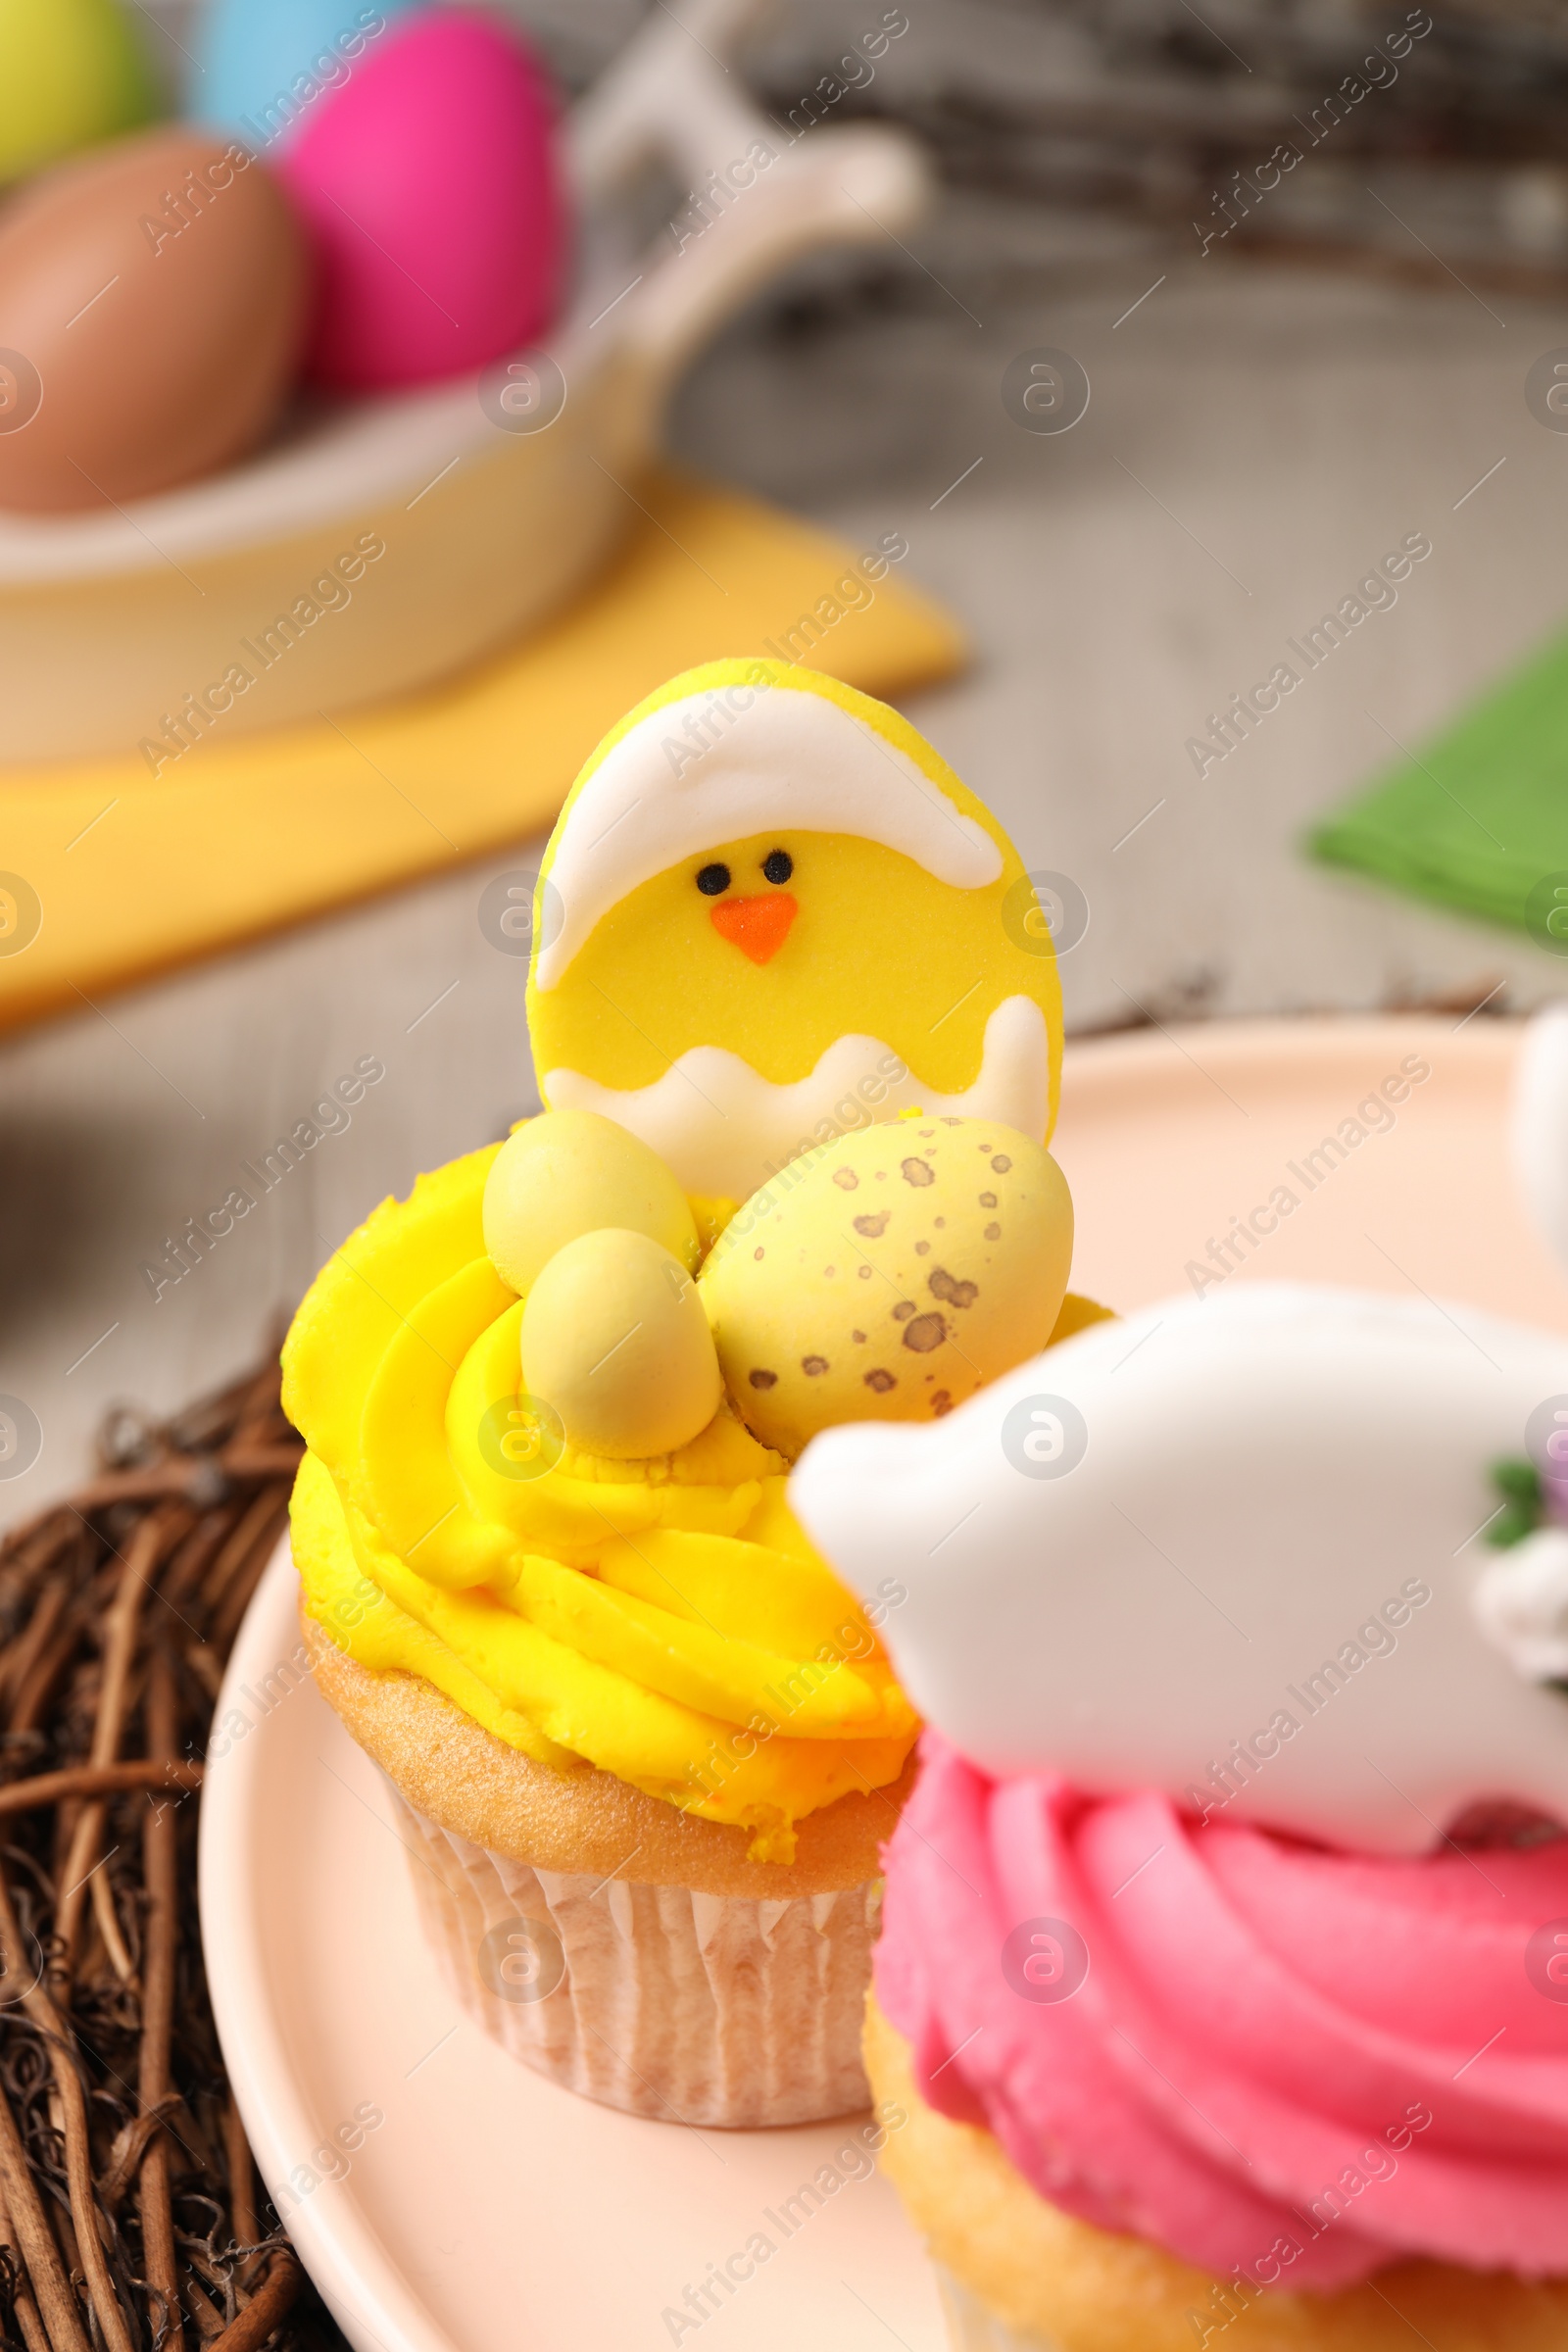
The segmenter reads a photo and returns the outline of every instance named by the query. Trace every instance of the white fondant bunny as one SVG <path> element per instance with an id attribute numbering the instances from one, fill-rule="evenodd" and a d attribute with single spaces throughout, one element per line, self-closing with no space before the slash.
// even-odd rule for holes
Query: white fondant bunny
<path id="1" fill-rule="evenodd" d="M 1252 1283 L 1200 1301 L 1179 1298 L 1081 1334 L 994 1385 L 935 1427 L 848 1426 L 815 1439 L 793 1475 L 790 1500 L 814 1542 L 855 1591 L 868 1597 L 891 1577 L 907 1592 L 882 1632 L 914 1703 L 969 1756 L 997 1772 L 1054 1769 L 1095 1791 L 1158 1787 L 1193 1808 L 1375 1851 L 1421 1852 L 1475 1804 L 1505 1799 L 1568 1824 L 1568 1696 L 1543 1682 L 1568 1670 L 1568 1539 L 1554 1526 L 1494 1552 L 1481 1532 L 1498 1507 L 1489 1465 L 1527 1454 L 1530 1415 L 1568 1391 L 1568 1339 L 1439 1305 L 1327 1288 Z M 1568 1005 L 1541 1017 L 1526 1042 L 1514 1122 L 1521 1178 L 1538 1221 L 1568 1262 Z"/>
<path id="2" fill-rule="evenodd" d="M 1081 1334 L 1009 1375 L 932 1427 L 848 1425 L 816 1438 L 793 1474 L 790 1501 L 815 1544 L 859 1595 L 894 1578 L 908 1593 L 882 1632 L 913 1703 L 970 1757 L 999 1774 L 1050 1768 L 1096 1791 L 1157 1787 L 1192 1806 L 1370 1850 L 1420 1852 L 1478 1800 L 1507 1799 L 1568 1822 L 1568 1696 L 1522 1680 L 1478 1627 L 1474 1598 L 1493 1559 L 1479 1533 L 1497 1505 L 1487 1465 L 1523 1452 L 1525 1424 L 1538 1403 L 1568 1389 L 1568 1339 L 1379 1296 L 1257 1282 L 1207 1299 L 1171 1301 Z"/>

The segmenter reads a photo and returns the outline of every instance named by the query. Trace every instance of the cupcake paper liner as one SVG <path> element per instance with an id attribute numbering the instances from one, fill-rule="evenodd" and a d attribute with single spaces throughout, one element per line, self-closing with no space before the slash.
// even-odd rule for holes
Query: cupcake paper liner
<path id="1" fill-rule="evenodd" d="M 1064 2352 L 1057 2338 L 1017 2331 L 987 2308 L 954 2274 L 939 2264 L 934 2266 L 953 2352 Z"/>
<path id="2" fill-rule="evenodd" d="M 540 1870 L 448 1833 L 416 1813 L 391 1783 L 424 1929 L 460 2004 L 514 2056 L 564 2087 L 626 2112 L 658 2120 L 728 2128 L 782 2126 L 834 2118 L 870 2105 L 859 2048 L 864 1996 L 880 1909 L 880 1880 L 841 1891 L 760 1900 Z"/>

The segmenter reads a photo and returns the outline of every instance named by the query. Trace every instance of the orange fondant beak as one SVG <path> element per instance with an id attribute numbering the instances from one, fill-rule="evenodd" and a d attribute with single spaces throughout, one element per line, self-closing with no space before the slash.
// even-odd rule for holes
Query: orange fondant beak
<path id="1" fill-rule="evenodd" d="M 784 943 L 799 910 L 796 899 L 786 892 L 770 892 L 764 895 L 720 900 L 710 909 L 715 928 L 759 966 L 768 962 Z"/>

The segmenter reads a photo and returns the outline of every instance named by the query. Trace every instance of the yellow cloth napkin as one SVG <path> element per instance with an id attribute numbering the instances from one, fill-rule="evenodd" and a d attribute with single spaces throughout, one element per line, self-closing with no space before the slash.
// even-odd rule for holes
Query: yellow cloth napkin
<path id="1" fill-rule="evenodd" d="M 858 552 L 747 496 L 666 475 L 647 490 L 645 515 L 607 574 L 561 618 L 514 650 L 434 689 L 307 725 L 199 745 L 156 781 L 142 761 L 121 757 L 0 771 L 0 1025 L 17 1027 L 179 963 L 527 837 L 549 825 L 583 760 L 613 721 L 668 676 L 715 656 L 781 653 L 885 698 L 953 672 L 966 651 L 957 624 L 890 569 L 878 582 L 834 595 Z M 42 910 L 36 934 L 22 952 L 4 952 L 30 924 L 29 889 Z"/>

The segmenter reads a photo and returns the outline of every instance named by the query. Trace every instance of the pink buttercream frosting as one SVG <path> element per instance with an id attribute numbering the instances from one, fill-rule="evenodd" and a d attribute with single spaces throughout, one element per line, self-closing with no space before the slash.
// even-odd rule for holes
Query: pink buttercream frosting
<path id="1" fill-rule="evenodd" d="M 994 1781 L 928 1730 L 920 1781 L 888 1848 L 886 1909 L 874 1975 L 879 2006 L 913 2046 L 917 2084 L 932 2107 L 992 2132 L 1015 2167 L 1046 2199 L 1096 2226 L 1144 2237 L 1206 2271 L 1333 2291 L 1400 2257 L 1423 2255 L 1533 2277 L 1568 2273 L 1568 1997 L 1549 1923 L 1561 1922 L 1568 1953 L 1568 1841 L 1406 1860 L 1366 1858 L 1315 1848 L 1237 1823 L 1200 1824 L 1153 1791 L 1097 1800 L 1047 1774 Z"/>

